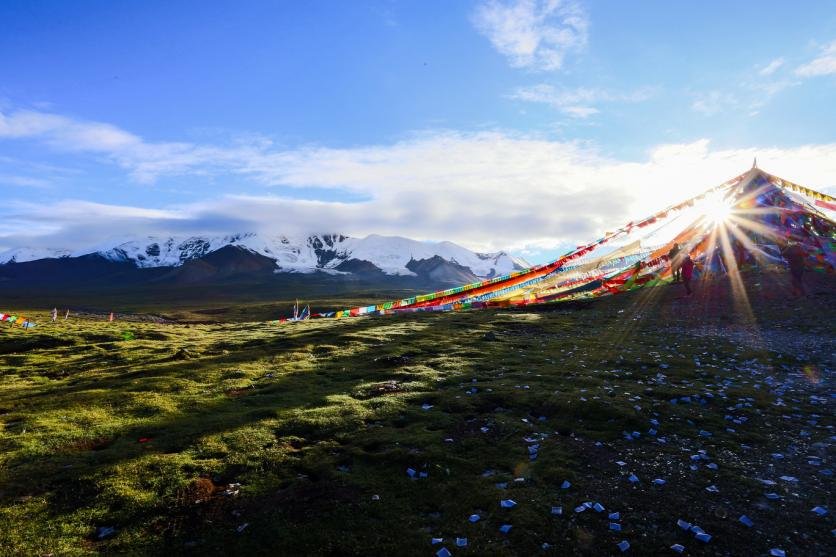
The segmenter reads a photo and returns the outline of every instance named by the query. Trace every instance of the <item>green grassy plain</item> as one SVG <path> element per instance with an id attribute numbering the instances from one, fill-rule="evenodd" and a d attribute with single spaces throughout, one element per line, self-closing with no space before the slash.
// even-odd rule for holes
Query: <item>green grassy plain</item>
<path id="1" fill-rule="evenodd" d="M 245 317 L 267 318 L 275 307 L 236 305 L 202 312 L 194 307 L 168 313 L 179 322 L 162 324 L 83 318 L 50 324 L 43 310 L 34 314 L 42 326 L 30 331 L 1 328 L 0 339 L 0 553 L 8 555 L 174 554 L 295 555 L 433 555 L 443 545 L 455 555 L 620 554 L 616 543 L 627 539 L 632 554 L 673 554 L 669 546 L 679 542 L 690 555 L 761 555 L 778 546 L 791 555 L 832 555 L 834 518 L 832 463 L 833 420 L 834 288 L 832 277 L 814 276 L 813 297 L 790 301 L 783 278 L 747 275 L 748 305 L 723 282 L 702 285 L 696 297 L 683 300 L 678 286 L 659 287 L 585 304 L 558 305 L 541 311 L 493 311 L 314 321 L 276 326 Z M 676 526 L 678 517 L 699 526 L 713 537 L 706 544 Z M 603 505 L 607 511 L 574 511 L 586 501 Z M 821 518 L 810 510 L 819 504 L 830 511 Z M 737 520 L 745 513 L 755 523 L 750 529 Z M 468 547 L 456 548 L 455 537 L 467 537 Z M 504 498 L 518 503 L 513 509 L 500 508 Z"/>

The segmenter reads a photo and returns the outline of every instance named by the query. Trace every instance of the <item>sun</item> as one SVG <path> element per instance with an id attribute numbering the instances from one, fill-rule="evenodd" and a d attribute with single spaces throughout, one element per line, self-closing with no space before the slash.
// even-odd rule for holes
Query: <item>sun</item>
<path id="1" fill-rule="evenodd" d="M 715 224 L 724 223 L 732 211 L 732 206 L 729 200 L 721 195 L 714 195 L 716 196 L 709 197 L 704 201 L 702 209 L 704 215 Z"/>

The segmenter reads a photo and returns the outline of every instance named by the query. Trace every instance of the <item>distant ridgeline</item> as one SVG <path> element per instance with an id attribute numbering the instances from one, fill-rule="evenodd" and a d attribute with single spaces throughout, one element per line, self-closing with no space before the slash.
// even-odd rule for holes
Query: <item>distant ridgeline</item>
<path id="1" fill-rule="evenodd" d="M 528 267 L 528 263 L 504 252 L 477 253 L 450 242 L 422 242 L 404 238 L 372 235 L 365 238 L 354 238 L 337 234 L 323 234 L 294 237 L 248 233 L 224 236 L 176 238 L 147 237 L 76 252 L 20 248 L 0 253 L 0 297 L 6 303 L 25 307 L 82 306 L 104 309 L 144 300 L 164 303 L 236 301 L 289 299 L 300 293 L 322 296 L 347 295 L 365 291 L 380 292 L 417 292 L 488 279 Z"/>
<path id="2" fill-rule="evenodd" d="M 672 278 L 671 263 L 668 255 L 675 243 L 682 254 L 689 253 L 694 261 L 695 278 L 735 272 L 743 266 L 784 265 L 782 251 L 789 244 L 796 244 L 804 251 L 807 268 L 832 274 L 836 265 L 836 225 L 833 218 L 836 213 L 836 198 L 768 174 L 754 166 L 750 170 L 698 195 L 638 221 L 633 221 L 593 242 L 575 249 L 552 262 L 452 288 L 376 305 L 312 314 L 308 318 L 337 318 L 410 312 L 445 311 L 544 304 L 582 298 L 594 298 L 669 282 Z M 602 255 L 591 256 L 596 249 Z M 279 319 L 275 323 L 295 320 Z"/>

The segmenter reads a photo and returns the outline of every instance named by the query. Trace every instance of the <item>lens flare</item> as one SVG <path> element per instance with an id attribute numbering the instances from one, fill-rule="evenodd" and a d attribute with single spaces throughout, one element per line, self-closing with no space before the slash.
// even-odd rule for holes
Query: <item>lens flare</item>
<path id="1" fill-rule="evenodd" d="M 713 223 L 718 224 L 725 222 L 731 213 L 731 208 L 732 209 L 730 201 L 722 196 L 717 196 L 709 197 L 704 201 L 702 210 L 705 216 L 710 219 Z"/>

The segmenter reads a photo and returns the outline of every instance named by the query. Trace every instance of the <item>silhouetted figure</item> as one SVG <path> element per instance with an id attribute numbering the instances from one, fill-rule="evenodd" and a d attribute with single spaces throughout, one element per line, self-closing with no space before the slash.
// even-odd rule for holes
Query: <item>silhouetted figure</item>
<path id="1" fill-rule="evenodd" d="M 694 267 L 694 263 L 689 254 L 686 253 L 684 257 L 680 266 L 681 271 L 682 281 L 685 287 L 688 296 L 692 295 L 691 284 L 690 286 Z"/>
<path id="2" fill-rule="evenodd" d="M 51 318 L 53 323 L 57 321 L 58 312 L 57 308 L 53 308 L 53 309 L 51 313 Z"/>
<path id="3" fill-rule="evenodd" d="M 735 257 L 736 265 L 738 269 L 742 268 L 745 265 L 747 257 L 746 256 L 746 251 L 742 243 L 739 239 L 734 239 L 733 244 L 733 249 Z"/>
<path id="4" fill-rule="evenodd" d="M 791 242 L 782 250 L 782 255 L 787 261 L 789 266 L 792 282 L 793 293 L 797 296 L 806 295 L 806 290 L 803 284 L 803 274 L 805 266 L 806 253 L 799 243 Z"/>
<path id="5" fill-rule="evenodd" d="M 681 279 L 681 270 L 679 258 L 680 247 L 678 243 L 674 243 L 667 255 L 671 266 L 671 270 L 673 282 L 679 282 Z"/>

